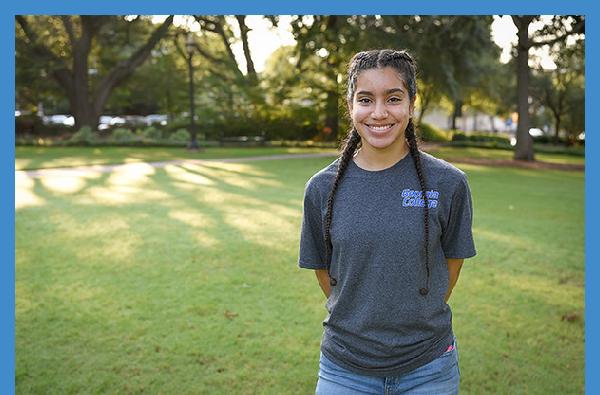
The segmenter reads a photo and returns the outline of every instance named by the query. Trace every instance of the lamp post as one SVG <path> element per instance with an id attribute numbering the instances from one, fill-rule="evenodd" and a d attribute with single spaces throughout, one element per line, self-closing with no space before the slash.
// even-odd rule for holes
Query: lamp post
<path id="1" fill-rule="evenodd" d="M 191 140 L 188 146 L 189 151 L 190 150 L 196 151 L 200 148 L 197 141 L 197 137 L 195 121 L 195 114 L 194 91 L 194 73 L 193 62 L 192 62 L 195 49 L 195 45 L 192 34 L 188 33 L 186 38 L 186 42 L 185 44 L 187 55 L 186 59 L 188 67 L 189 83 L 190 114 L 190 128 Z"/>

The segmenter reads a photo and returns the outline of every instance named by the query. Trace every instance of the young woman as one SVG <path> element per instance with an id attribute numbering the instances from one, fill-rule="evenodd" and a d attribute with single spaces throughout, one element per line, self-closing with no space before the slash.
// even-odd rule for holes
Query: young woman
<path id="1" fill-rule="evenodd" d="M 349 66 L 347 102 L 353 125 L 339 158 L 313 176 L 306 185 L 299 257 L 299 267 L 315 270 L 320 285 L 327 298 L 326 307 L 329 313 L 324 321 L 317 394 L 454 394 L 458 392 L 459 379 L 458 356 L 452 326 L 452 314 L 447 302 L 458 278 L 463 259 L 476 255 L 471 231 L 472 213 L 470 192 L 465 173 L 445 162 L 418 150 L 412 117 L 417 92 L 415 63 L 407 52 L 386 49 L 361 52 L 354 56 Z"/>

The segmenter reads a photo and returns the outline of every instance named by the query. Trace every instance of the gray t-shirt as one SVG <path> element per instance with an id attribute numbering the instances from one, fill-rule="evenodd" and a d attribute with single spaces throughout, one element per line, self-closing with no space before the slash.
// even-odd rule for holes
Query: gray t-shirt
<path id="1" fill-rule="evenodd" d="M 332 247 L 330 272 L 338 281 L 326 303 L 328 314 L 323 322 L 324 330 L 321 346 L 323 354 L 341 366 L 358 373 L 383 377 L 403 374 L 428 363 L 441 355 L 453 341 L 451 308 L 443 301 L 449 284 L 446 258 L 468 258 L 475 255 L 472 233 L 472 209 L 470 192 L 465 173 L 444 161 L 422 152 L 421 157 L 429 202 L 429 260 L 430 274 L 429 293 L 424 297 L 418 291 L 427 284 L 424 245 L 424 218 L 422 193 L 412 157 L 408 155 L 391 167 L 380 171 L 366 171 L 350 161 L 335 196 L 331 231 Z M 306 184 L 298 266 L 310 269 L 326 269 L 324 230 L 327 198 L 337 171 L 338 159 L 313 176 Z"/>

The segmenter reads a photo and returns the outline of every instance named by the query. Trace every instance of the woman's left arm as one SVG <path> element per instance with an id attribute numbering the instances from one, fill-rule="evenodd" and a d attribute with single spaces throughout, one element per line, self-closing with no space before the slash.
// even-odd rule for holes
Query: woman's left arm
<path id="1" fill-rule="evenodd" d="M 448 274 L 449 282 L 448 287 L 445 298 L 445 303 L 447 303 L 449 299 L 453 289 L 457 282 L 464 259 L 452 259 L 447 259 Z"/>

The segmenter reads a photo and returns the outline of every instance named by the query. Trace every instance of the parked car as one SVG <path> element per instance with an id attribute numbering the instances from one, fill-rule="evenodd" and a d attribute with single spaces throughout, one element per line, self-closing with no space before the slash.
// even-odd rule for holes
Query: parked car
<path id="1" fill-rule="evenodd" d="M 56 114 L 54 115 L 49 115 L 43 116 L 42 120 L 45 125 L 59 125 L 74 126 L 74 120 L 73 116 L 69 115 L 61 114 Z"/>
<path id="2" fill-rule="evenodd" d="M 167 115 L 159 114 L 150 114 L 145 117 L 145 122 L 147 126 L 152 126 L 150 125 L 158 124 L 163 125 L 161 126 L 167 125 L 168 120 L 168 116 Z"/>
<path id="3" fill-rule="evenodd" d="M 125 123 L 130 126 L 145 126 L 146 124 L 146 119 L 144 116 L 138 115 L 124 115 L 123 118 L 125 119 Z"/>
<path id="4" fill-rule="evenodd" d="M 110 121 L 110 125 L 113 126 L 117 126 L 124 125 L 127 123 L 125 118 L 118 116 L 114 117 L 113 116 L 111 120 Z"/>
<path id="5" fill-rule="evenodd" d="M 535 137 L 543 136 L 545 135 L 544 131 L 538 128 L 530 128 L 529 131 L 530 136 Z"/>
<path id="6" fill-rule="evenodd" d="M 99 117 L 99 121 L 97 129 L 100 131 L 109 129 L 111 124 L 112 118 L 114 117 L 106 115 L 103 115 Z"/>

